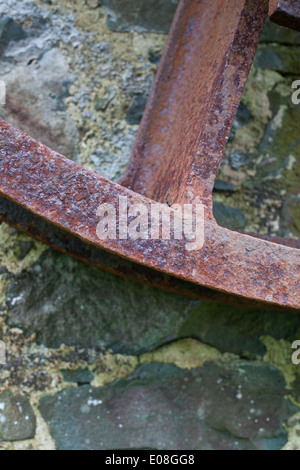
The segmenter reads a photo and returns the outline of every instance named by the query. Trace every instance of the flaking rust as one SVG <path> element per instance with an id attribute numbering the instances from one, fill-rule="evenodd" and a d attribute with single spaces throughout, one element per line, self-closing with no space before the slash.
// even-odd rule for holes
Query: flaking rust
<path id="1" fill-rule="evenodd" d="M 180 0 L 166 48 L 142 122 L 128 169 L 120 184 L 114 183 L 84 168 L 51 150 L 0 120 L 0 218 L 22 231 L 60 250 L 92 264 L 129 278 L 181 293 L 220 301 L 250 305 L 273 305 L 293 309 L 300 309 L 300 259 L 299 242 L 281 239 L 268 240 L 232 231 L 218 226 L 212 214 L 212 192 L 216 176 L 269 10 L 268 0 L 232 0 L 224 4 L 224 0 Z M 117 208 L 119 196 L 127 198 L 131 205 L 140 204 L 149 209 L 155 203 L 205 204 L 205 242 L 203 248 L 192 252 L 187 251 L 184 240 L 171 240 L 98 239 L 96 231 L 98 221 L 97 210 L 100 205 L 109 204 Z"/>

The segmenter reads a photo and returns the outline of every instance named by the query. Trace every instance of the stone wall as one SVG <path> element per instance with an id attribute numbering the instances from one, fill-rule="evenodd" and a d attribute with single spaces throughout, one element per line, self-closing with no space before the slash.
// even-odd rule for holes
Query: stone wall
<path id="1" fill-rule="evenodd" d="M 130 282 L 81 263 L 58 253 L 0 224 L 0 338 L 6 345 L 6 365 L 0 366 L 0 449 L 101 449 L 126 448 L 181 449 L 300 449 L 300 367 L 292 364 L 292 342 L 300 338 L 300 313 L 233 307 L 187 298 Z M 0 109 L 0 116 L 64 155 L 116 181 L 125 170 L 176 6 L 177 0 L 21 0 L 8 0 L 0 4 L 0 79 L 7 84 L 7 104 Z M 291 103 L 291 85 L 300 75 L 300 34 L 267 23 L 215 187 L 215 215 L 220 224 L 236 229 L 298 237 L 300 233 L 300 107 Z"/>

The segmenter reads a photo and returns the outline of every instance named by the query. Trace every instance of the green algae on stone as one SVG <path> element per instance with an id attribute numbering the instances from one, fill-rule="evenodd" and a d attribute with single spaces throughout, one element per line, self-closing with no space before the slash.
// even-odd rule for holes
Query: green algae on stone
<path id="1" fill-rule="evenodd" d="M 214 360 L 221 359 L 221 353 L 215 348 L 191 338 L 175 341 L 169 344 L 164 345 L 153 351 L 145 353 L 140 356 L 139 361 L 141 364 L 153 362 L 175 364 L 177 367 L 185 369 L 190 369 L 202 366 L 206 362 Z"/>
<path id="2" fill-rule="evenodd" d="M 4 223 L 0 223 L 0 267 L 5 268 L 5 271 L 13 274 L 17 274 L 33 265 L 47 248 L 42 244 L 37 242 L 33 242 L 32 239 L 27 236 L 20 233 L 6 224 Z M 25 243 L 27 248 L 24 252 L 24 245 Z"/>
<path id="3" fill-rule="evenodd" d="M 300 337 L 300 328 L 294 336 L 292 340 L 276 339 L 271 336 L 262 336 L 261 340 L 264 344 L 266 348 L 266 353 L 264 357 L 264 361 L 280 370 L 284 377 L 287 385 L 288 394 L 292 399 L 294 403 L 298 406 L 300 405 L 299 389 L 300 381 L 299 383 L 300 370 L 299 366 L 292 363 L 292 355 L 294 351 L 292 348 L 292 344 L 296 339 Z"/>

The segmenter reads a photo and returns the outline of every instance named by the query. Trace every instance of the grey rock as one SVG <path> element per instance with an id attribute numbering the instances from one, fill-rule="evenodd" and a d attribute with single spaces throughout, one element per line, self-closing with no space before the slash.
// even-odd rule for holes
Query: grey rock
<path id="1" fill-rule="evenodd" d="M 0 19 L 4 20 L 7 28 L 7 17 L 13 17 L 13 22 L 9 22 L 8 26 L 14 27 L 9 37 L 14 40 L 22 37 L 22 41 L 10 40 L 1 56 L 0 71 L 0 79 L 6 83 L 7 95 L 6 106 L 0 109 L 0 116 L 9 122 L 50 147 L 72 159 L 79 161 L 79 133 L 75 124 L 66 111 L 65 99 L 69 94 L 69 89 L 75 78 L 70 72 L 71 69 L 59 49 L 59 44 L 81 43 L 83 39 L 74 24 L 74 16 L 71 11 L 62 17 L 58 10 L 51 10 L 30 1 L 15 2 L 17 0 L 7 0 L 0 3 Z M 26 35 L 21 31 L 22 27 L 26 29 Z"/>
<path id="2" fill-rule="evenodd" d="M 223 227 L 228 228 L 234 230 L 243 230 L 247 224 L 247 220 L 245 215 L 240 209 L 236 209 L 219 202 L 214 202 L 213 206 L 213 210 L 214 216 L 219 225 Z"/>
<path id="3" fill-rule="evenodd" d="M 270 43 L 279 43 L 287 45 L 300 45 L 300 33 L 288 28 L 280 26 L 274 23 L 267 19 L 264 30 L 262 35 L 261 42 Z"/>
<path id="4" fill-rule="evenodd" d="M 8 44 L 12 41 L 19 41 L 27 37 L 26 33 L 22 27 L 15 21 L 12 18 L 3 16 L 5 17 L 0 17 L 0 54 Z"/>
<path id="5" fill-rule="evenodd" d="M 189 371 L 179 369 L 174 365 L 153 364 L 140 366 L 131 376 L 112 385 L 97 389 L 86 386 L 66 390 L 56 396 L 46 397 L 40 401 L 40 411 L 50 427 L 50 431 L 59 450 L 82 450 L 139 449 L 143 448 L 165 450 L 231 450 L 278 450 L 287 442 L 287 434 L 283 426 L 286 420 L 298 410 L 285 397 L 285 383 L 281 374 L 274 368 L 260 362 L 235 361 L 229 364 L 219 365 L 209 362 L 202 368 Z"/>
<path id="6" fill-rule="evenodd" d="M 125 135 L 123 129 L 115 127 L 110 134 L 103 134 L 110 142 L 114 149 L 114 150 L 104 147 L 96 148 L 91 155 L 90 158 L 94 165 L 97 172 L 103 176 L 116 182 L 126 170 L 130 158 L 136 137 L 136 129 L 130 129 Z"/>
<path id="7" fill-rule="evenodd" d="M 22 41 L 9 41 L 4 51 L 5 59 L 8 58 L 10 63 L 14 61 L 19 64 L 22 63 L 23 65 L 30 64 L 30 60 L 37 60 L 40 54 L 51 48 L 56 47 L 61 43 L 71 43 L 75 48 L 82 40 L 83 36 L 79 33 L 74 24 L 74 14 L 65 12 L 62 22 L 62 17 L 58 10 L 51 10 L 42 6 L 38 6 L 35 2 L 25 0 L 21 2 L 14 0 L 6 0 L 0 3 L 0 18 L 4 18 L 11 17 L 18 26 L 25 29 L 26 36 L 22 33 L 23 38 Z"/>
<path id="8" fill-rule="evenodd" d="M 289 236 L 292 232 L 296 236 L 300 237 L 300 195 L 290 195 L 284 202 L 281 210 L 280 233 L 281 236 Z"/>
<path id="9" fill-rule="evenodd" d="M 78 384 L 88 384 L 92 382 L 94 378 L 93 374 L 87 369 L 81 369 L 71 370 L 65 369 L 61 371 L 65 382 L 74 382 Z"/>
<path id="10" fill-rule="evenodd" d="M 58 48 L 53 48 L 44 53 L 38 63 L 29 65 L 17 64 L 12 68 L 10 72 L 2 75 L 2 71 L 0 68 L 0 79 L 5 80 L 7 91 L 6 107 L 0 108 L 0 117 L 6 120 L 42 143 L 65 156 L 78 161 L 79 157 L 78 147 L 79 135 L 77 127 L 65 110 L 64 100 L 68 95 L 68 90 L 74 79 L 61 53 Z"/>
<path id="11" fill-rule="evenodd" d="M 152 0 L 150 3 L 149 0 L 102 0 L 102 6 L 108 15 L 107 25 L 112 31 L 125 32 L 132 31 L 162 33 L 168 33 L 170 27 L 178 4 L 179 0 Z"/>
<path id="12" fill-rule="evenodd" d="M 136 125 L 140 124 L 146 105 L 148 97 L 144 96 L 135 96 L 133 99 L 127 114 L 126 119 L 127 123 L 132 125 Z"/>
<path id="13" fill-rule="evenodd" d="M 243 167 L 249 166 L 250 165 L 252 161 L 252 157 L 249 155 L 245 153 L 240 151 L 236 151 L 229 156 L 229 160 L 230 164 L 233 169 L 238 170 Z"/>
<path id="14" fill-rule="evenodd" d="M 27 335 L 36 332 L 38 342 L 43 343 L 50 347 L 58 347 L 62 344 L 96 347 L 108 347 L 121 352 L 138 352 L 156 347 L 161 342 L 176 338 L 179 330 L 185 320 L 199 304 L 198 301 L 137 284 L 104 272 L 99 269 L 84 264 L 50 250 L 44 254 L 39 262 L 26 271 L 16 276 L 9 286 L 7 300 L 9 309 L 8 322 L 10 326 L 20 326 Z"/>
<path id="15" fill-rule="evenodd" d="M 236 187 L 233 185 L 227 182 L 220 180 L 216 180 L 215 182 L 214 191 L 219 192 L 224 192 L 231 193 L 236 191 Z"/>
<path id="16" fill-rule="evenodd" d="M 257 159 L 256 173 L 254 177 L 247 180 L 244 184 L 245 188 L 254 189 L 259 195 L 268 192 L 272 199 L 283 197 L 280 196 L 282 189 L 288 190 L 287 199 L 289 194 L 297 194 L 299 187 L 299 161 L 297 157 L 300 153 L 300 143 L 299 139 L 300 129 L 300 107 L 293 104 L 291 100 L 291 92 L 286 94 L 280 91 L 280 86 L 274 88 L 268 95 L 271 105 L 272 117 L 265 128 L 264 135 L 260 142 L 254 158 Z M 288 81 L 290 87 L 294 80 L 289 78 Z"/>
<path id="17" fill-rule="evenodd" d="M 300 324 L 299 312 L 291 312 L 287 316 L 286 311 L 278 310 L 267 310 L 225 305 L 209 302 L 203 302 L 187 320 L 180 331 L 181 337 L 194 337 L 208 344 L 212 345 L 223 352 L 230 352 L 242 356 L 252 357 L 257 356 L 264 356 L 266 352 L 266 348 L 261 340 L 261 336 L 270 336 L 278 340 L 283 339 L 292 343 L 296 337 Z"/>
<path id="18" fill-rule="evenodd" d="M 1 394 L 0 395 L 0 441 L 19 441 L 33 438 L 35 434 L 36 424 L 36 420 L 35 415 L 29 402 L 26 398 L 20 395 L 14 395 L 7 391 Z"/>
<path id="19" fill-rule="evenodd" d="M 285 74 L 290 74 L 299 75 L 300 71 L 300 54 L 299 47 L 294 47 L 277 44 L 260 44 L 257 53 L 255 57 L 255 65 L 263 69 L 269 69 Z"/>
<path id="20" fill-rule="evenodd" d="M 235 120 L 233 126 L 229 140 L 229 142 L 233 141 L 235 137 L 237 130 L 241 129 L 244 126 L 249 122 L 251 118 L 251 114 L 249 109 L 248 108 L 245 104 L 241 102 L 239 106 Z"/>
<path id="21" fill-rule="evenodd" d="M 106 98 L 104 98 L 97 100 L 95 103 L 95 110 L 98 111 L 105 111 L 107 109 L 109 102 Z"/>
<path id="22" fill-rule="evenodd" d="M 19 247 L 19 254 L 18 258 L 20 261 L 23 260 L 30 251 L 34 246 L 34 242 L 30 241 L 21 241 L 18 243 Z"/>
<path id="23" fill-rule="evenodd" d="M 154 52 L 150 50 L 149 53 L 148 58 L 149 62 L 153 64 L 157 64 L 159 63 L 162 56 L 161 54 L 157 54 Z"/>
<path id="24" fill-rule="evenodd" d="M 96 111 L 105 111 L 110 103 L 112 102 L 116 95 L 116 89 L 113 87 L 109 87 L 107 91 L 107 96 L 96 101 L 95 106 Z"/>

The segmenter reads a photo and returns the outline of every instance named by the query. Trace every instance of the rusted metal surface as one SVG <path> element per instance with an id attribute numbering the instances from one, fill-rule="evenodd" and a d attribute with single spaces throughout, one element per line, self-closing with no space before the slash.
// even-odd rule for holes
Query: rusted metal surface
<path id="1" fill-rule="evenodd" d="M 139 133 L 129 168 L 120 186 L 80 166 L 47 148 L 0 120 L 0 218 L 26 233 L 78 258 L 118 274 L 153 285 L 190 295 L 244 304 L 261 304 L 300 309 L 300 254 L 298 241 L 278 240 L 268 241 L 219 227 L 212 216 L 212 192 L 216 175 L 268 12 L 268 0 L 214 0 L 181 0 Z M 98 240 L 96 229 L 99 219 L 96 212 L 100 204 L 108 203 L 117 208 L 119 196 L 127 197 L 129 206 L 138 203 L 148 208 L 155 203 L 202 203 L 206 205 L 205 242 L 203 249 L 191 252 L 186 249 L 185 240 L 117 240 Z"/>
<path id="2" fill-rule="evenodd" d="M 210 289 L 204 286 L 197 285 L 160 272 L 108 252 L 93 245 L 85 243 L 73 234 L 62 229 L 23 208 L 19 205 L 3 197 L 0 197 L 0 219 L 25 234 L 79 260 L 102 269 L 113 274 L 128 278 L 133 281 L 145 284 L 168 291 L 195 298 L 206 299 L 228 304 L 255 307 L 266 307 L 266 304 L 261 305 L 259 302 Z"/>
<path id="3" fill-rule="evenodd" d="M 283 245 L 289 247 L 300 249 L 300 240 L 298 239 L 284 238 L 275 236 L 271 236 L 259 234 L 255 234 L 249 233 L 248 235 L 254 236 L 256 238 L 262 239 L 274 243 Z"/>
<path id="4" fill-rule="evenodd" d="M 300 31 L 300 0 L 270 0 L 269 14 L 271 21 L 283 26 L 288 27 L 297 31 Z"/>
<path id="5" fill-rule="evenodd" d="M 252 307 L 269 307 L 257 301 L 210 289 L 204 286 L 200 286 L 160 272 L 108 252 L 93 245 L 87 244 L 71 233 L 64 230 L 43 219 L 35 214 L 29 212 L 17 204 L 3 197 L 0 197 L 0 220 L 4 221 L 21 232 L 32 237 L 41 242 L 45 243 L 59 251 L 86 263 L 95 266 L 113 274 L 128 278 L 133 281 L 145 284 L 168 291 L 195 298 L 205 299 L 228 304 Z M 300 249 L 300 241 L 289 239 L 279 239 L 275 242 Z"/>
<path id="6" fill-rule="evenodd" d="M 109 203 L 117 207 L 119 196 L 127 196 L 130 206 L 138 202 L 148 207 L 155 202 L 106 179 L 57 154 L 4 122 L 0 121 L 1 134 L 0 139 L 0 170 L 1 174 L 0 195 L 14 202 L 64 230 L 75 235 L 85 242 L 99 247 L 135 262 L 190 282 L 223 292 L 276 305 L 284 306 L 296 309 L 300 308 L 300 251 L 221 228 L 211 219 L 206 219 L 205 236 L 205 246 L 201 251 L 187 252 L 184 240 L 99 240 L 96 233 L 96 228 L 99 221 L 97 210 L 100 204 Z"/>
<path id="7" fill-rule="evenodd" d="M 190 202 L 200 202 L 206 205 L 212 217 L 212 193 L 217 172 L 222 159 L 247 79 L 268 13 L 268 0 L 213 0 L 192 1 L 182 0 L 178 8 L 166 47 L 140 128 L 130 164 L 121 184 L 156 201 L 168 204 Z"/>

